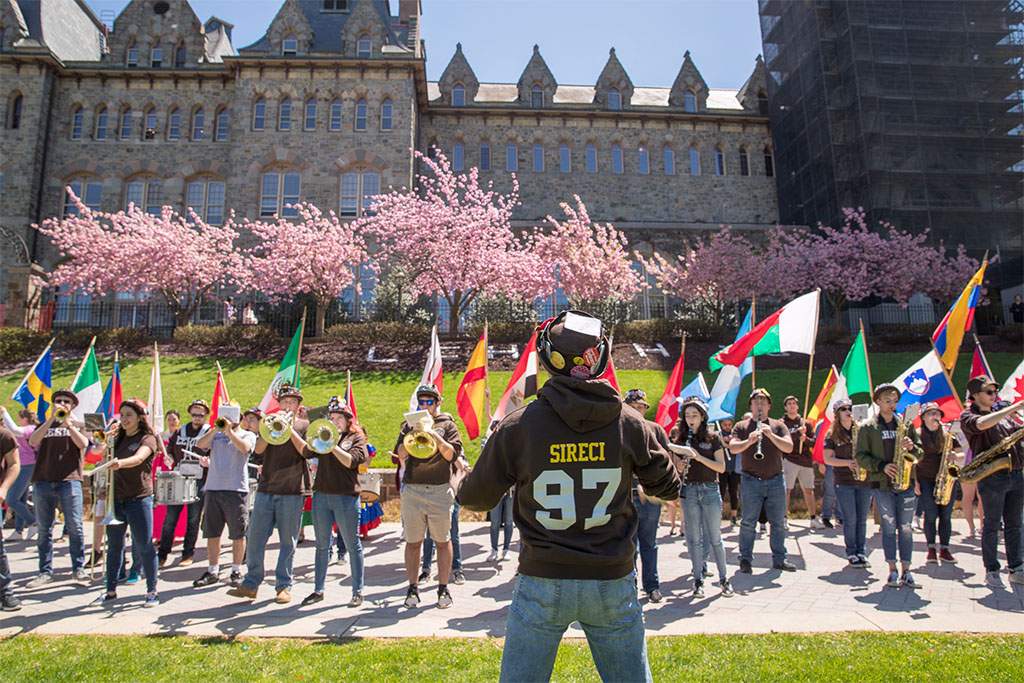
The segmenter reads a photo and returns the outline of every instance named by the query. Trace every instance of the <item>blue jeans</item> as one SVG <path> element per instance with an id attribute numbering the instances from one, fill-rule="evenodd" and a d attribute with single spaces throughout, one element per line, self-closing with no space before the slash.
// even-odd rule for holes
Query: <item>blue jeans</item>
<path id="1" fill-rule="evenodd" d="M 52 534 L 58 501 L 65 517 L 65 531 L 69 537 L 69 549 L 73 571 L 84 568 L 85 561 L 84 540 L 82 521 L 83 503 L 81 481 L 66 481 L 62 482 L 35 482 L 34 487 L 34 497 L 38 528 L 37 548 L 39 559 L 39 573 L 52 574 Z"/>
<path id="2" fill-rule="evenodd" d="M 312 519 L 316 540 L 315 565 L 315 591 L 321 594 L 324 590 L 331 545 L 333 524 L 337 523 L 339 535 L 343 540 L 346 548 L 350 552 L 353 594 L 361 594 L 363 589 L 364 575 L 364 555 L 358 530 L 360 517 L 360 495 L 327 494 L 315 492 L 312 499 Z"/>
<path id="3" fill-rule="evenodd" d="M 462 566 L 461 546 L 459 536 L 459 513 L 460 507 L 459 503 L 455 500 L 453 507 L 451 526 L 450 531 L 453 556 L 451 570 L 461 570 Z M 433 558 L 434 548 L 434 544 L 430 537 L 429 529 L 428 527 L 423 543 L 422 554 L 422 571 L 429 572 Z"/>
<path id="4" fill-rule="evenodd" d="M 690 483 L 685 485 L 686 495 L 683 506 L 687 549 L 691 559 L 693 576 L 696 581 L 703 581 L 706 561 L 710 551 L 714 552 L 719 575 L 722 579 L 726 579 L 726 557 L 721 538 L 721 519 L 723 504 L 718 483 Z"/>
<path id="5" fill-rule="evenodd" d="M 904 563 L 910 563 L 913 548 L 912 525 L 917 503 L 917 497 L 912 489 L 900 493 L 892 490 L 872 489 L 873 498 L 881 520 L 882 543 L 886 562 L 895 564 L 898 550 L 899 560 Z"/>
<path id="6" fill-rule="evenodd" d="M 133 546 L 139 546 L 148 593 L 156 592 L 158 563 L 152 539 L 153 521 L 153 496 L 129 499 L 115 499 L 114 512 L 115 517 L 125 523 L 105 526 L 108 546 L 106 557 L 106 588 L 108 592 L 115 592 L 124 559 L 124 542 L 126 531 L 130 526 Z"/>
<path id="7" fill-rule="evenodd" d="M 1022 505 L 1024 505 L 1024 477 L 1021 470 L 996 472 L 979 481 L 977 487 L 984 509 L 984 515 L 982 535 L 982 556 L 986 571 L 997 571 L 1001 568 L 997 558 L 998 550 L 998 534 L 1000 522 L 1002 522 L 1006 551 L 1007 566 L 1013 570 L 1020 570 L 1022 566 Z"/>
<path id="8" fill-rule="evenodd" d="M 821 516 L 823 520 L 830 520 L 834 517 L 841 522 L 844 520 L 844 513 L 841 507 L 838 503 L 836 489 L 834 479 L 834 472 L 832 466 L 826 466 L 826 471 L 824 477 Z"/>
<path id="9" fill-rule="evenodd" d="M 939 545 L 944 548 L 948 548 L 951 535 L 951 517 L 955 495 L 951 497 L 948 504 L 940 506 L 935 502 L 935 482 L 925 481 L 919 481 L 921 492 L 919 499 L 923 505 L 924 515 L 923 530 L 928 547 L 933 548 L 936 544 L 936 530 L 938 531 Z"/>
<path id="10" fill-rule="evenodd" d="M 866 529 L 871 499 L 871 489 L 867 486 L 836 485 L 836 494 L 842 513 L 846 557 L 866 555 Z"/>
<path id="11" fill-rule="evenodd" d="M 506 492 L 495 508 L 490 512 L 490 537 L 491 549 L 496 551 L 498 547 L 499 532 L 502 524 L 504 524 L 504 537 L 503 550 L 507 551 L 510 547 L 513 528 L 513 502 L 511 494 Z"/>
<path id="12" fill-rule="evenodd" d="M 27 494 L 34 468 L 34 464 L 22 465 L 18 476 L 9 488 L 5 503 L 13 512 L 15 519 L 15 531 L 22 531 L 25 527 L 36 523 L 36 518 L 32 513 L 27 503 Z"/>
<path id="13" fill-rule="evenodd" d="M 739 541 L 739 559 L 753 563 L 753 548 L 756 535 L 756 525 L 763 504 L 770 526 L 769 537 L 773 563 L 780 563 L 786 560 L 787 555 L 785 545 L 787 532 L 784 526 L 785 512 L 785 481 L 782 473 L 764 481 L 744 472 L 741 477 L 741 502 L 742 516 Z"/>
<path id="14" fill-rule="evenodd" d="M 638 522 L 636 531 L 634 535 L 634 565 L 639 555 L 642 568 L 642 587 L 645 593 L 649 593 L 660 588 L 657 566 L 658 547 L 657 540 L 657 532 L 660 519 L 661 509 L 661 503 L 641 502 L 638 495 L 634 493 L 633 498 L 633 504 L 637 511 Z"/>
<path id="15" fill-rule="evenodd" d="M 13 582 L 11 578 L 11 573 L 2 535 L 4 534 L 0 533 L 0 597 L 5 597 L 13 595 Z"/>
<path id="16" fill-rule="evenodd" d="M 255 498 L 254 506 L 251 513 L 246 548 L 247 572 L 242 585 L 254 591 L 262 584 L 265 574 L 264 560 L 267 542 L 276 526 L 280 547 L 275 573 L 275 591 L 290 590 L 292 586 L 292 565 L 301 522 L 304 495 L 273 495 L 257 492 Z"/>
<path id="17" fill-rule="evenodd" d="M 517 579 L 508 618 L 502 659 L 500 680 L 504 682 L 550 680 L 558 648 L 563 634 L 572 622 L 578 621 L 585 633 L 599 675 L 603 681 L 652 681 L 648 661 L 641 609 L 632 576 L 611 580 L 547 579 L 520 574 Z"/>

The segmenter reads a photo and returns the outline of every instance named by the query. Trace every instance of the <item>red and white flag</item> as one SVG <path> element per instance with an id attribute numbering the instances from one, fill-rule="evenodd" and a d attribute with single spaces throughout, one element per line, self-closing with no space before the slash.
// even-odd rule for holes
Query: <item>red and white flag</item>
<path id="1" fill-rule="evenodd" d="M 221 368 L 218 361 L 217 366 L 217 377 L 213 397 L 211 402 L 210 427 L 212 428 L 218 415 L 219 406 L 228 404 L 230 400 Z"/>
<path id="2" fill-rule="evenodd" d="M 682 385 L 684 370 L 685 348 L 671 373 L 665 389 L 657 407 L 656 416 L 656 422 L 667 431 L 674 425 L 678 417 L 679 405 L 678 400 Z"/>
<path id="3" fill-rule="evenodd" d="M 347 377 L 347 385 L 345 397 L 346 402 L 353 415 L 353 422 L 358 423 L 357 413 L 354 399 L 354 395 L 352 387 L 350 371 L 346 371 Z"/>
<path id="4" fill-rule="evenodd" d="M 999 399 L 1010 402 L 1011 404 L 1024 399 L 1024 361 L 1022 361 L 1005 381 L 1001 386 L 998 396 Z"/>
<path id="5" fill-rule="evenodd" d="M 613 338 L 609 338 L 608 344 L 609 352 L 608 364 L 606 369 L 602 376 L 597 379 L 606 379 L 621 396 L 621 391 L 619 383 L 617 379 L 612 356 L 613 342 Z"/>
<path id="6" fill-rule="evenodd" d="M 418 386 L 435 386 L 439 394 L 443 394 L 443 373 L 441 352 L 436 324 L 432 327 L 430 349 L 422 376 Z M 409 412 L 415 412 L 418 407 L 417 396 L 415 388 L 409 403 Z"/>
<path id="7" fill-rule="evenodd" d="M 535 396 L 537 392 L 537 377 L 536 330 L 529 340 L 526 347 L 520 357 L 509 383 L 496 408 L 492 415 L 492 424 L 499 422 L 509 413 L 521 407 L 529 397 Z M 490 434 L 491 430 L 489 425 L 486 434 Z"/>

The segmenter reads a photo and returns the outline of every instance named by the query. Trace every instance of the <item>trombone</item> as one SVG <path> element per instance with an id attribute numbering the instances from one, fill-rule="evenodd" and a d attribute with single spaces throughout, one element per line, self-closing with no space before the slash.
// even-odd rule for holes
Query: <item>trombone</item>
<path id="1" fill-rule="evenodd" d="M 104 509 L 103 520 L 97 521 L 97 514 L 93 516 L 94 529 L 98 526 L 108 526 L 125 524 L 116 517 L 114 500 L 115 492 L 115 472 L 108 469 L 114 458 L 114 447 L 113 440 L 103 430 L 95 430 L 92 435 L 95 442 L 104 446 L 105 450 L 102 463 L 89 473 L 94 477 L 93 484 L 98 501 L 103 491 Z M 90 581 L 95 580 L 95 566 L 96 550 L 94 546 L 91 554 L 92 558 L 90 564 Z M 104 535 L 102 541 L 102 552 L 106 553 L 106 536 Z M 103 475 L 104 481 L 99 481 L 98 473 Z"/>

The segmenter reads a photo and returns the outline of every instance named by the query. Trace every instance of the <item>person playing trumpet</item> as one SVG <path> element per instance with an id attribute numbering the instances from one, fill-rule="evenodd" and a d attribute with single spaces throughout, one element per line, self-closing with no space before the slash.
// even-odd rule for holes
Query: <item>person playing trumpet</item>
<path id="1" fill-rule="evenodd" d="M 276 526 L 280 543 L 280 547 L 275 574 L 276 603 L 283 604 L 291 601 L 293 559 L 299 534 L 304 496 L 311 494 L 311 477 L 303 452 L 307 445 L 305 439 L 309 422 L 297 416 L 302 400 L 301 391 L 296 387 L 284 385 L 278 391 L 276 396 L 281 410 L 265 417 L 253 453 L 262 458 L 261 474 L 248 530 L 246 559 L 247 571 L 242 583 L 228 591 L 228 595 L 254 600 L 265 575 L 264 561 L 267 542 Z M 266 427 L 268 421 L 282 423 L 288 438 L 279 443 L 269 443 L 267 439 L 277 440 Z"/>
<path id="2" fill-rule="evenodd" d="M 455 498 L 450 482 L 463 448 L 457 426 L 449 413 L 440 413 L 441 396 L 436 387 L 423 385 L 416 389 L 418 408 L 429 412 L 432 422 L 425 420 L 413 426 L 404 421 L 394 451 L 404 466 L 401 515 L 406 538 L 405 563 L 409 585 L 404 605 L 408 608 L 415 608 L 420 602 L 417 585 L 422 545 L 428 529 L 437 549 L 438 559 L 438 608 L 451 607 L 452 600 L 448 587 L 452 564 L 451 519 Z M 414 456 L 406 449 L 406 436 L 426 432 L 436 445 L 435 451 L 426 457 Z"/>
<path id="3" fill-rule="evenodd" d="M 204 490 L 206 479 L 206 467 L 198 483 L 198 499 L 194 502 L 183 505 L 166 505 L 164 521 L 162 527 L 158 552 L 159 566 L 164 568 L 172 548 L 178 521 L 182 512 L 187 508 L 187 520 L 181 559 L 178 566 L 187 566 L 192 564 L 204 503 Z M 211 410 L 208 403 L 202 399 L 196 399 L 189 405 L 188 412 L 191 421 L 182 425 L 169 437 L 165 464 L 168 469 L 177 468 L 185 457 L 191 452 L 195 453 L 202 459 L 208 455 L 208 450 L 198 447 L 198 440 L 210 430 L 208 420 Z"/>

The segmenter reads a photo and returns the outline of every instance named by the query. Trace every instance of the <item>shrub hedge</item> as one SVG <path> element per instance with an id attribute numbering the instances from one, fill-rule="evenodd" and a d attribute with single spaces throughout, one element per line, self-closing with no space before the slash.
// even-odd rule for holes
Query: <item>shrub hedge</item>
<path id="1" fill-rule="evenodd" d="M 262 350 L 274 347 L 281 343 L 281 337 L 273 327 L 261 325 L 203 326 L 189 325 L 175 328 L 174 337 L 175 343 L 187 346 L 205 346 L 239 348 Z"/>
<path id="2" fill-rule="evenodd" d="M 355 343 L 420 342 L 429 341 L 430 327 L 424 324 L 416 323 L 386 322 L 362 322 L 358 323 L 345 323 L 334 325 L 326 329 L 324 335 L 326 341 L 342 343 Z"/>

